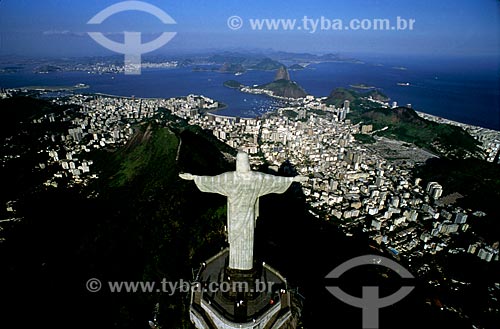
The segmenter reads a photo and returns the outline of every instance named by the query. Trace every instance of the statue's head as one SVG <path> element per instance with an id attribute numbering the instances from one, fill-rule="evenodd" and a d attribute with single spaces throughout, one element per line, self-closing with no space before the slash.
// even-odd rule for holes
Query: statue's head
<path id="1" fill-rule="evenodd" d="M 243 173 L 250 172 L 251 170 L 249 162 L 249 158 L 247 153 L 240 151 L 239 151 L 237 155 L 236 164 L 236 171 L 239 172 Z"/>

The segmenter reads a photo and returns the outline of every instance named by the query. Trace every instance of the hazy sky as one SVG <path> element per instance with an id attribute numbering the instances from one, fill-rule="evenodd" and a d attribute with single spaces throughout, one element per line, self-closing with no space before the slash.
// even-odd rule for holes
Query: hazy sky
<path id="1" fill-rule="evenodd" d="M 88 20 L 105 8 L 120 1 L 110 0 L 0 0 L 0 55 L 45 55 L 68 56 L 109 55 L 114 54 L 95 43 L 86 33 L 90 31 L 107 32 L 109 37 L 118 41 L 123 31 L 142 32 L 146 42 L 153 39 L 161 32 L 170 31 L 179 33 L 172 41 L 155 53 L 164 53 L 211 49 L 267 49 L 321 53 L 327 52 L 381 54 L 477 55 L 500 55 L 500 1 L 496 0 L 333 0 L 324 1 L 306 0 L 291 1 L 261 0 L 244 1 L 226 0 L 209 1 L 151 0 L 146 2 L 157 6 L 169 14 L 178 23 L 174 25 L 164 25 L 156 18 L 146 13 L 129 11 L 114 15 L 98 26 L 87 25 Z M 351 31 L 318 31 L 311 33 L 303 28 L 292 31 L 253 31 L 249 19 L 295 19 L 301 28 L 304 16 L 314 19 L 342 19 L 346 25 L 352 19 L 363 19 L 388 18 L 394 24 L 397 16 L 407 19 L 415 19 L 414 31 Z M 231 31 L 227 24 L 228 18 L 234 14 L 243 18 L 243 28 Z"/>

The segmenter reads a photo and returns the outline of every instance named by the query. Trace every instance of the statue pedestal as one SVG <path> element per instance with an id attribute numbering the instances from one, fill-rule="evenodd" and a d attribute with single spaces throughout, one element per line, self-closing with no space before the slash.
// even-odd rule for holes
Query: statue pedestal
<path id="1" fill-rule="evenodd" d="M 248 271 L 244 271 L 227 268 L 229 253 L 226 249 L 206 262 L 198 278 L 203 289 L 194 290 L 191 297 L 190 316 L 192 323 L 199 329 L 276 328 L 282 328 L 286 325 L 291 328 L 290 323 L 292 316 L 290 298 L 286 281 L 277 271 L 267 265 Z M 209 288 L 216 286 L 221 288 L 215 291 Z"/>
<path id="2" fill-rule="evenodd" d="M 236 270 L 230 268 L 226 268 L 225 271 L 224 281 L 230 283 L 231 288 L 229 292 L 224 292 L 227 298 L 240 298 L 251 299 L 255 298 L 258 294 L 256 285 L 257 281 L 260 276 L 260 272 L 255 269 L 249 270 L 248 271 Z"/>

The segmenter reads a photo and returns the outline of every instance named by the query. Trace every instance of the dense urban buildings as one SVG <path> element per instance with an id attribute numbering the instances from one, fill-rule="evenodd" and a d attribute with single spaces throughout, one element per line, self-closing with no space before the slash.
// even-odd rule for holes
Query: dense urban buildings
<path id="1" fill-rule="evenodd" d="M 195 95 L 169 99 L 142 99 L 95 95 L 76 94 L 72 96 L 52 100 L 56 104 L 74 107 L 64 112 L 46 114 L 32 121 L 33 126 L 47 122 L 67 123 L 69 127 L 63 134 L 50 134 L 45 136 L 46 147 L 38 150 L 45 160 L 32 169 L 42 171 L 56 167 L 42 184 L 49 188 L 56 188 L 61 180 L 69 181 L 69 185 L 86 185 L 99 178 L 99 172 L 94 169 L 95 164 L 89 155 L 93 150 L 115 149 L 128 143 L 138 125 L 149 120 L 168 126 L 181 119 L 211 132 L 216 138 L 234 148 L 248 152 L 253 169 L 265 164 L 275 173 L 283 162 L 289 161 L 300 175 L 310 177 L 302 186 L 311 214 L 318 219 L 332 222 L 348 236 L 360 231 L 367 233 L 375 246 L 390 251 L 395 258 L 407 260 L 419 265 L 411 270 L 421 275 L 429 272 L 429 265 L 414 261 L 423 257 L 440 253 L 467 253 L 475 255 L 484 262 L 499 262 L 499 244 L 474 234 L 467 248 L 455 248 L 453 242 L 464 233 L 473 230 L 469 222 L 470 217 L 480 218 L 487 215 L 476 209 L 462 209 L 454 204 L 459 195 L 448 193 L 447 186 L 435 181 L 424 183 L 420 177 L 415 177 L 411 168 L 437 155 L 412 145 L 375 136 L 372 125 L 352 124 L 348 117 L 351 105 L 347 101 L 340 107 L 325 104 L 323 99 L 310 96 L 290 102 L 288 106 L 258 118 L 227 117 L 216 113 L 220 103 L 207 97 Z M 452 124 L 459 125 L 481 142 L 489 162 L 493 161 L 500 145 L 500 134 L 494 131 L 446 121 Z M 9 218 L 3 218 L 0 222 L 22 222 L 16 213 L 16 200 L 9 200 L 5 206 Z M 353 136 L 361 134 L 374 136 L 378 143 L 364 145 Z M 12 149 L 0 159 L 2 165 L 23 155 Z M 399 159 L 391 156 L 391 149 L 407 155 Z M 365 101 L 389 108 L 389 104 L 371 99 Z M 19 91 L 6 89 L 2 95 L 7 98 Z M 430 120 L 441 121 L 445 120 L 419 113 Z M 449 311 L 456 312 L 453 306 L 445 306 Z M 492 293 L 491 302 L 498 308 Z M 439 284 L 437 279 L 428 284 Z M 160 113 L 169 113 L 166 118 Z M 500 287 L 491 287 L 492 291 Z"/>

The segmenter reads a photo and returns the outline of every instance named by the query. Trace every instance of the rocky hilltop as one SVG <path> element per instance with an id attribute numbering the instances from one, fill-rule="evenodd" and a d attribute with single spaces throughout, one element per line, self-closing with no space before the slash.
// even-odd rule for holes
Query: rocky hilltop
<path id="1" fill-rule="evenodd" d="M 274 81 L 282 80 L 286 80 L 290 81 L 290 75 L 286 67 L 284 66 L 282 66 L 277 70 Z"/>
<path id="2" fill-rule="evenodd" d="M 281 66 L 277 71 L 274 81 L 270 83 L 262 85 L 257 87 L 257 89 L 262 89 L 272 91 L 275 96 L 290 98 L 301 98 L 306 96 L 307 94 L 303 88 L 296 82 L 291 80 L 288 70 L 285 66 Z"/>
<path id="3" fill-rule="evenodd" d="M 255 90 L 260 94 L 259 90 L 271 91 L 274 96 L 290 98 L 296 99 L 305 97 L 307 94 L 305 90 L 296 82 L 291 80 L 289 72 L 285 65 L 281 65 L 277 70 L 275 77 L 273 82 L 272 82 L 254 87 L 246 87 L 238 81 L 232 80 L 226 81 L 224 84 L 225 87 L 237 89 L 241 89 L 245 88 L 249 90 Z"/>

